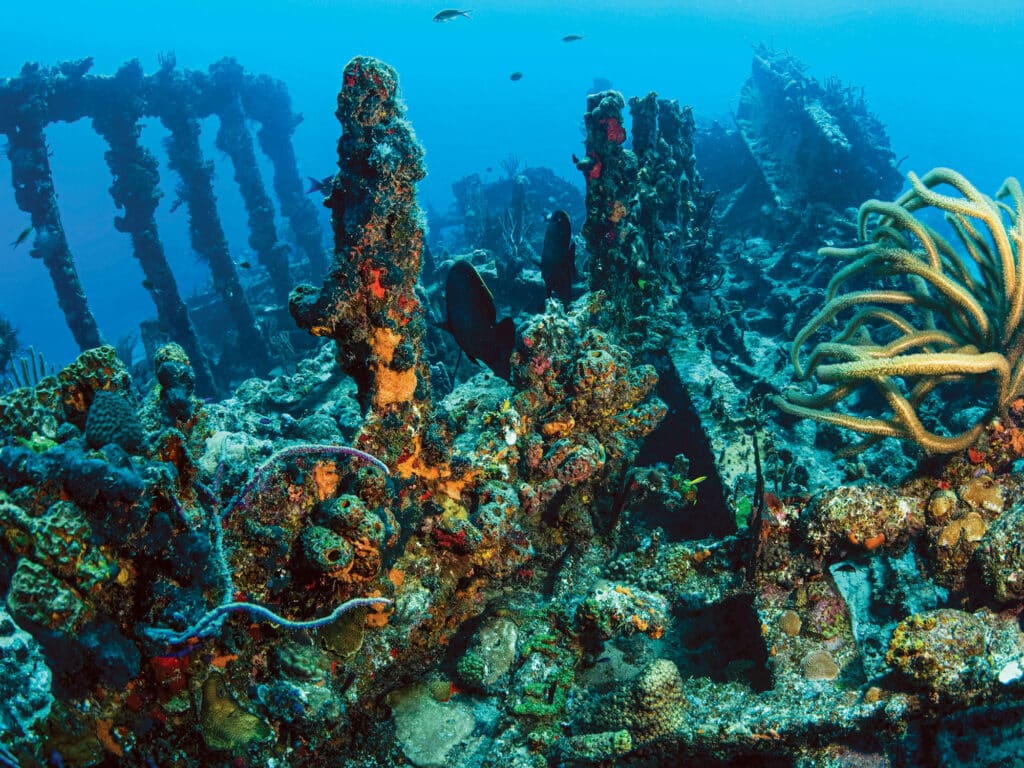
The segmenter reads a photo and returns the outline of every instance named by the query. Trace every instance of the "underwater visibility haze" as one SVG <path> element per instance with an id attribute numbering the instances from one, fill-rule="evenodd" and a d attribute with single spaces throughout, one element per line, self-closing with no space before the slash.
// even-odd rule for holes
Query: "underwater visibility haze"
<path id="1" fill-rule="evenodd" d="M 9 2 L 0 60 L 0 432 L 0 766 L 544 768 L 548 766 L 997 767 L 1024 763 L 1024 168 L 1018 68 L 1024 8 L 1013 2 L 667 2 L 329 2 Z"/>

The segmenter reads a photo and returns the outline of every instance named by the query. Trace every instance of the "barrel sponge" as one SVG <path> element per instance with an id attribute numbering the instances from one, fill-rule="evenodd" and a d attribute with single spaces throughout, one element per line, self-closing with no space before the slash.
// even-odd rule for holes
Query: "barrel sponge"
<path id="1" fill-rule="evenodd" d="M 336 533 L 327 528 L 316 524 L 305 527 L 301 535 L 302 549 L 307 562 L 317 571 L 328 574 L 346 570 L 351 566 L 354 555 L 353 549 L 349 542 Z"/>
<path id="2" fill-rule="evenodd" d="M 143 430 L 136 411 L 123 395 L 109 391 L 98 391 L 95 395 L 88 412 L 85 431 L 86 440 L 89 446 L 97 449 L 114 442 L 130 453 L 137 453 L 143 442 Z"/>

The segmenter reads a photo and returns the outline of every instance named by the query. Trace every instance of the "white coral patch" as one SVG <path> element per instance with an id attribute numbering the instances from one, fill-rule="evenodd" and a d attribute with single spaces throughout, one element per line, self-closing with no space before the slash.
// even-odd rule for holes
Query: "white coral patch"
<path id="1" fill-rule="evenodd" d="M 1000 671 L 998 678 L 1000 683 L 1004 684 L 1008 684 L 1017 680 L 1024 676 L 1024 671 L 1021 667 L 1018 660 L 1013 660 L 1005 665 Z"/>

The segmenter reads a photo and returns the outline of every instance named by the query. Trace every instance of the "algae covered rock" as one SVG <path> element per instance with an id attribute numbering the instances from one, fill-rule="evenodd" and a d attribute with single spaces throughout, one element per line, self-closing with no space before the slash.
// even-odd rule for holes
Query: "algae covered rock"
<path id="1" fill-rule="evenodd" d="M 953 698 L 961 698 L 980 689 L 985 678 L 991 676 L 986 656 L 988 641 L 988 629 L 984 621 L 974 615 L 954 609 L 940 609 L 912 615 L 897 624 L 885 659 L 920 687 Z"/>
<path id="2" fill-rule="evenodd" d="M 508 617 L 495 617 L 481 626 L 470 645 L 458 663 L 457 669 L 460 679 L 467 688 L 487 693 L 493 693 L 507 676 L 516 657 L 516 648 L 518 636 L 518 626 Z"/>
<path id="3" fill-rule="evenodd" d="M 398 744 L 408 761 L 419 768 L 440 768 L 454 764 L 454 758 L 471 737 L 476 726 L 475 718 L 470 706 L 455 700 L 440 702 L 431 694 L 430 685 L 418 684 L 408 688 L 397 690 L 388 695 L 387 702 L 392 711 Z"/>
<path id="4" fill-rule="evenodd" d="M 160 386 L 158 398 L 161 410 L 165 419 L 171 424 L 180 423 L 188 420 L 199 406 L 199 402 L 194 396 L 196 380 L 194 371 L 184 349 L 176 343 L 164 344 L 154 355 L 154 369 L 156 378 Z"/>
<path id="5" fill-rule="evenodd" d="M 1021 533 L 1024 529 L 1024 503 L 1019 503 L 998 517 L 988 528 L 980 539 L 975 556 L 981 568 L 985 584 L 991 596 L 1001 603 L 1015 602 L 1024 599 L 1024 546 L 1021 539 Z"/>
<path id="6" fill-rule="evenodd" d="M 218 674 L 211 674 L 203 684 L 199 727 L 207 746 L 212 749 L 230 751 L 239 750 L 268 738 L 274 732 L 265 722 L 245 709 L 228 689 L 224 678 Z"/>
<path id="7" fill-rule="evenodd" d="M 590 762 L 595 762 L 612 760 L 633 750 L 633 742 L 628 730 L 618 730 L 599 733 L 580 735 L 570 737 L 564 751 L 571 757 Z"/>
<path id="8" fill-rule="evenodd" d="M 13 734 L 28 734 L 34 725 L 48 716 L 53 701 L 51 690 L 52 674 L 44 660 L 37 642 L 27 633 L 18 628 L 7 611 L 0 605 L 0 699 L 5 703 L 0 709 L 0 733 L 6 738 Z"/>
<path id="9" fill-rule="evenodd" d="M 576 655 L 566 646 L 564 636 L 554 633 L 536 632 L 523 643 L 520 662 L 514 674 L 511 687 L 511 710 L 514 714 L 540 718 L 560 717 L 566 709 L 570 688 L 574 679 L 574 669 L 578 660 Z"/>
<path id="10" fill-rule="evenodd" d="M 7 598 L 7 607 L 11 614 L 20 624 L 40 627 L 63 633 L 73 633 L 92 613 L 90 608 L 81 598 L 40 565 L 22 557 L 12 578 Z"/>
<path id="11" fill-rule="evenodd" d="M 576 620 L 582 631 L 596 634 L 597 639 L 602 641 L 617 637 L 624 637 L 642 632 L 655 640 L 662 636 L 668 623 L 667 610 L 667 601 L 659 594 L 638 589 L 624 584 L 603 581 L 598 583 L 577 609 Z"/>
<path id="12" fill-rule="evenodd" d="M 271 673 L 270 680 L 255 686 L 255 696 L 263 706 L 263 710 L 274 720 L 289 723 L 295 723 L 311 732 L 324 730 L 343 721 L 344 706 L 330 679 L 330 666 L 321 652 L 313 646 L 292 640 L 286 640 L 275 645 L 268 654 Z M 358 618 L 365 622 L 364 611 L 358 611 Z"/>
<path id="13" fill-rule="evenodd" d="M 826 557 L 844 551 L 872 551 L 882 548 L 898 548 L 904 545 L 911 536 L 924 528 L 924 511 L 918 500 L 900 496 L 886 486 L 879 485 L 842 486 L 819 493 L 810 500 L 800 514 L 799 527 L 806 545 L 816 557 Z"/>

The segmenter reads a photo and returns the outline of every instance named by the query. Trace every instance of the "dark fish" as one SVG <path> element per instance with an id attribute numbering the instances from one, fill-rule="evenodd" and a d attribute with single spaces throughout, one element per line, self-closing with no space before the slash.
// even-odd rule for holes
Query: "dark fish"
<path id="1" fill-rule="evenodd" d="M 26 240 L 33 230 L 33 226 L 30 225 L 20 232 L 16 238 L 11 244 L 12 248 L 16 248 L 22 244 Z"/>
<path id="2" fill-rule="evenodd" d="M 515 71 L 510 76 L 510 80 L 515 81 L 520 81 L 523 77 L 523 73 L 519 71 Z"/>
<path id="3" fill-rule="evenodd" d="M 567 43 L 572 42 L 579 41 L 583 39 L 583 35 L 574 34 L 570 34 L 563 37 L 562 41 Z"/>
<path id="4" fill-rule="evenodd" d="M 319 180 L 308 176 L 309 186 L 305 194 L 310 194 L 317 192 L 325 196 L 331 195 L 334 176 L 332 175 Z"/>
<path id="5" fill-rule="evenodd" d="M 144 289 L 150 291 L 154 289 L 154 285 L 152 281 L 148 279 L 144 279 L 141 284 Z"/>
<path id="6" fill-rule="evenodd" d="M 493 297 L 482 278 L 470 262 L 465 260 L 458 260 L 453 263 L 446 280 L 445 291 L 447 318 L 441 327 L 452 334 L 457 344 L 472 362 L 482 361 L 497 375 L 506 380 L 510 380 L 510 358 L 515 342 L 515 325 L 510 317 L 496 323 L 496 310 Z"/>
<path id="7" fill-rule="evenodd" d="M 251 268 L 251 263 L 246 260 L 244 261 L 239 262 L 238 266 L 243 269 L 247 270 Z"/>
<path id="8" fill-rule="evenodd" d="M 454 9 L 446 9 L 437 13 L 432 19 L 436 22 L 448 22 L 460 17 L 470 18 L 470 11 L 466 11 Z"/>
<path id="9" fill-rule="evenodd" d="M 575 244 L 572 239 L 572 228 L 568 214 L 563 210 L 557 210 L 550 215 L 544 239 L 541 261 L 541 272 L 549 297 L 553 295 L 564 304 L 571 302 L 571 288 L 575 270 Z"/>
<path id="10" fill-rule="evenodd" d="M 184 199 L 179 196 L 172 203 L 169 208 L 169 213 L 173 213 L 184 203 Z"/>

